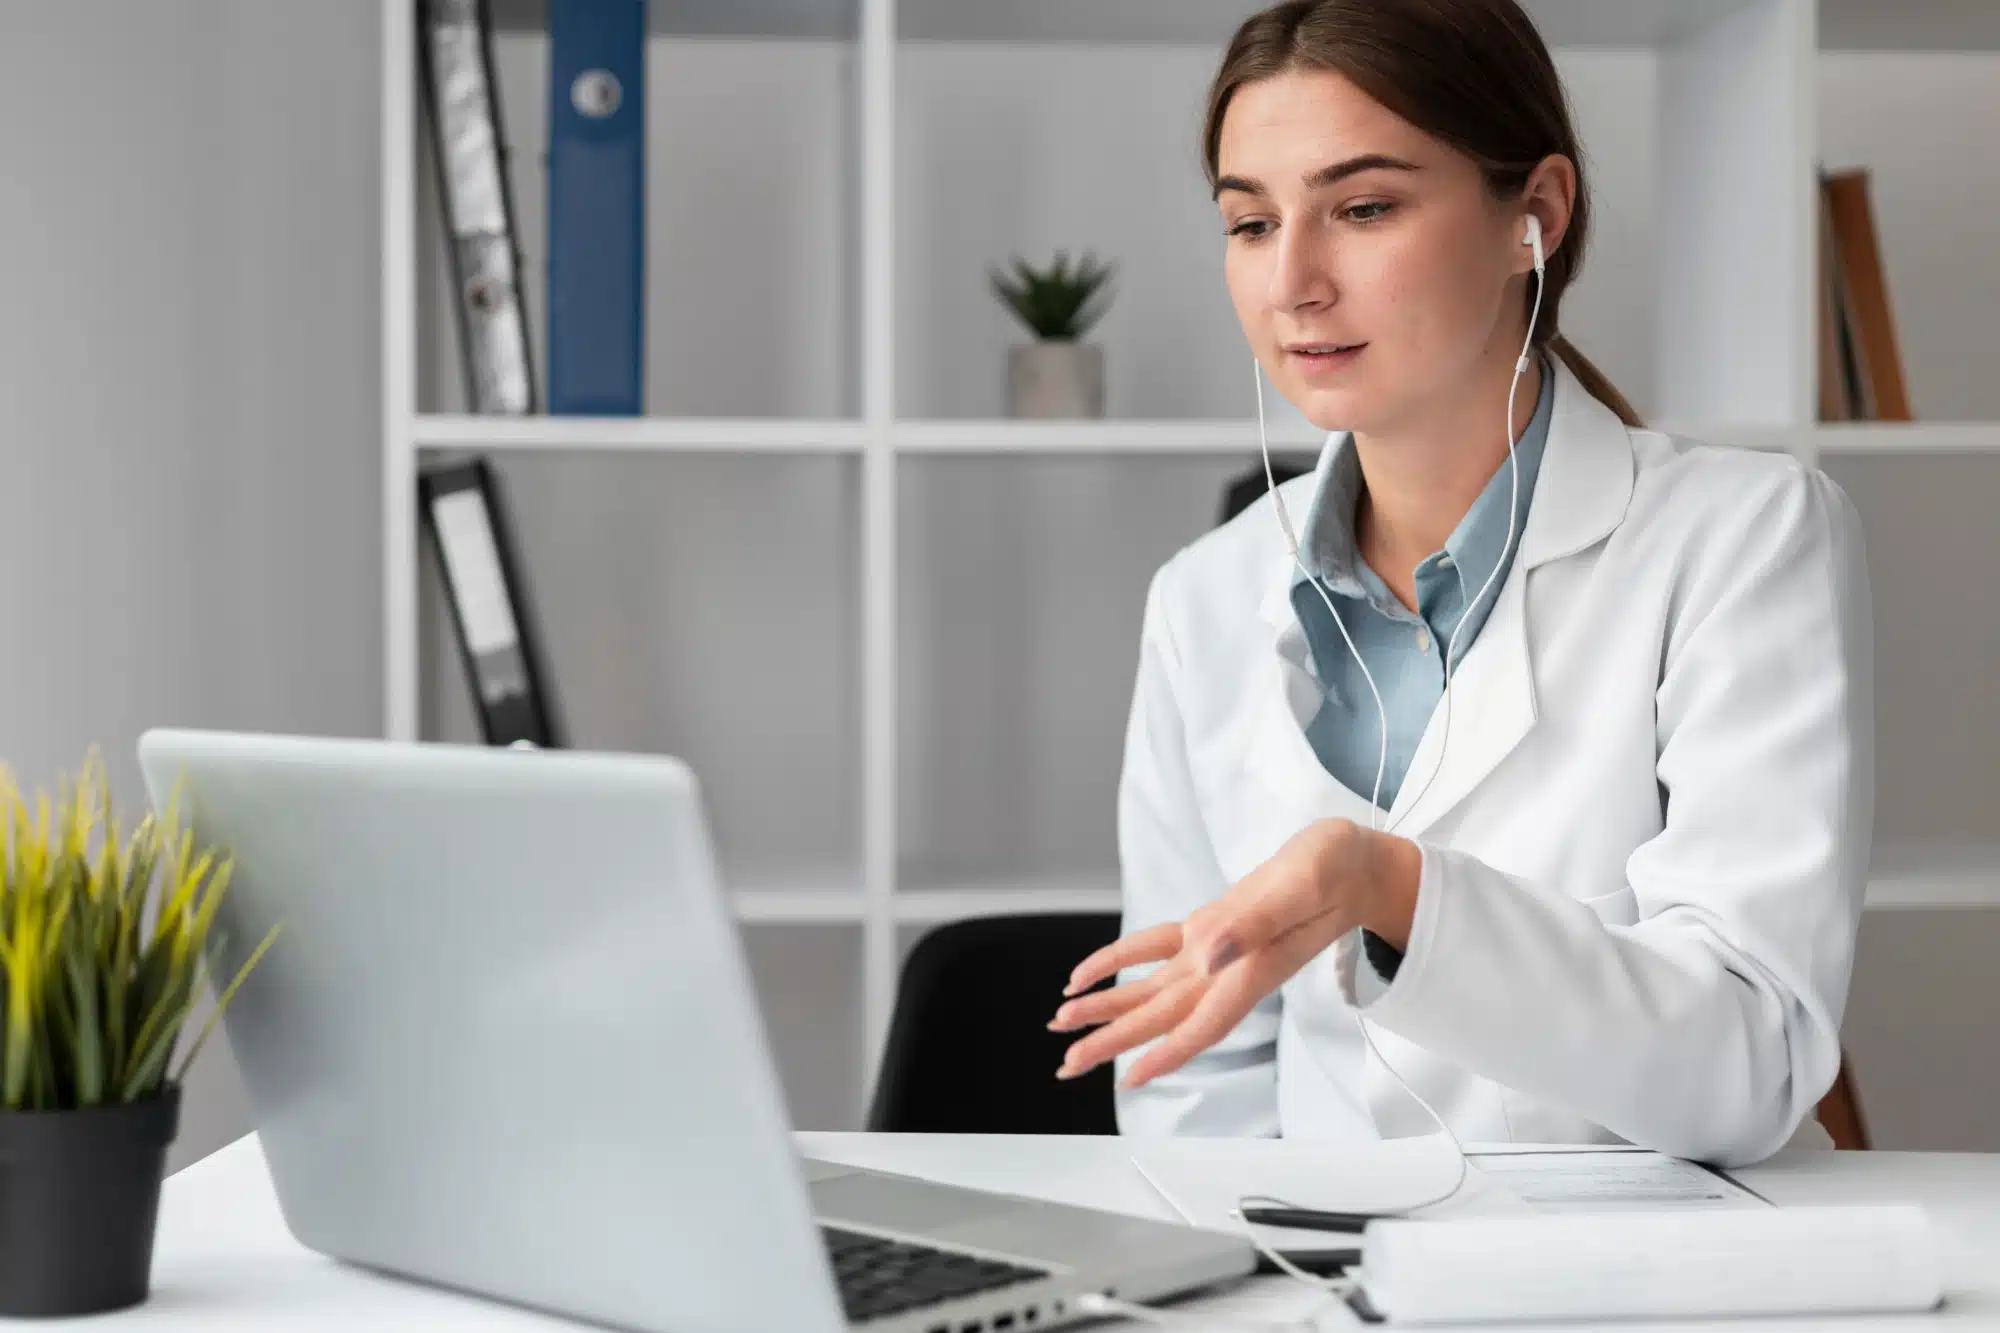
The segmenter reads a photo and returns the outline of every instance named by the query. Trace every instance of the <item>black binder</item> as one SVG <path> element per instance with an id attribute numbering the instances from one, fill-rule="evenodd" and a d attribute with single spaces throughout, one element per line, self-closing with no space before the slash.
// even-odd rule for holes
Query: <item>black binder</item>
<path id="1" fill-rule="evenodd" d="M 507 140 L 501 115 L 492 52 L 491 22 L 486 0 L 420 0 L 417 49 L 456 293 L 453 304 L 459 330 L 468 404 L 474 414 L 535 414 L 537 403 L 521 277 L 522 263 L 510 187 Z"/>
<path id="2" fill-rule="evenodd" d="M 529 744 L 550 749 L 564 744 L 540 639 L 526 592 L 497 474 L 483 458 L 426 467 L 418 477 L 421 517 L 437 553 L 460 654 L 471 689 L 483 739 L 489 745 Z"/>

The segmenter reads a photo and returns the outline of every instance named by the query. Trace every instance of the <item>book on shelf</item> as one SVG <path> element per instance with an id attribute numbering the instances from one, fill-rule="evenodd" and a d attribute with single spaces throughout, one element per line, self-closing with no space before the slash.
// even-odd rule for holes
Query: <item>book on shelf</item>
<path id="1" fill-rule="evenodd" d="M 1820 173 L 1818 309 L 1819 407 L 1821 420 L 1911 421 L 1913 417 L 1877 229 L 1870 200 L 1870 175 L 1865 167 Z"/>

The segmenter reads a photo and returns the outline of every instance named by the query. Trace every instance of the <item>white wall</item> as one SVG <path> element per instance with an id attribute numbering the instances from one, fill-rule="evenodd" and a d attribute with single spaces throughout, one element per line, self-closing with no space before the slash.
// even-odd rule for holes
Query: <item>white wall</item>
<path id="1" fill-rule="evenodd" d="M 127 810 L 143 802 L 132 746 L 142 728 L 169 723 L 348 733 L 379 731 L 377 208 L 375 7 L 318 0 L 66 0 L 62 3 L 0 2 L 0 247 L 8 258 L 0 316 L 0 567 L 8 587 L 0 666 L 0 754 L 25 785 L 50 782 L 100 744 Z M 210 1043 L 193 1075 L 174 1163 L 204 1154 L 246 1127 L 240 1091 L 223 1042 Z"/>

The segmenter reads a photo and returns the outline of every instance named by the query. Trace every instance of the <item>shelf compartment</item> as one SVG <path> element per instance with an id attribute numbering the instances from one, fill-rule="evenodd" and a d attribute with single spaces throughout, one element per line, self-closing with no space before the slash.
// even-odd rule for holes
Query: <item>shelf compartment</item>
<path id="1" fill-rule="evenodd" d="M 1115 800 L 1147 587 L 1161 564 L 1217 523 L 1226 484 L 1252 469 L 1252 459 L 953 456 L 898 460 L 898 883 L 905 886 L 1026 879 L 1116 863 Z"/>
<path id="2" fill-rule="evenodd" d="M 644 412 L 656 418 L 851 419 L 859 412 L 858 88 L 855 42 L 827 36 L 693 37 L 655 34 L 647 43 L 646 211 Z M 494 51 L 536 381 L 542 402 L 547 400 L 547 240 L 548 36 L 538 25 L 496 24 Z M 426 131 L 416 156 L 416 394 L 419 411 L 449 414 L 464 408 L 463 379 L 435 172 Z M 772 22 L 825 7 L 801 0 L 760 0 L 743 8 Z M 677 15 L 725 14 L 734 5 L 656 6 L 656 31 Z M 730 125 L 728 144 L 696 128 L 720 122 Z"/>
<path id="3" fill-rule="evenodd" d="M 859 463 L 853 458 L 615 454 L 590 457 L 506 456 L 496 462 L 516 536 L 522 572 L 549 659 L 551 685 L 571 746 L 671 754 L 687 762 L 698 779 L 725 886 L 858 893 L 861 861 L 858 783 L 860 731 Z M 424 734 L 450 740 L 478 740 L 463 673 L 438 593 L 435 554 L 420 543 Z"/>
<path id="4" fill-rule="evenodd" d="M 742 927 L 744 948 L 772 1053 L 781 1079 L 792 1126 L 801 1130 L 850 1130 L 860 1128 L 864 1090 L 861 1048 L 862 933 L 859 927 L 757 923 Z"/>

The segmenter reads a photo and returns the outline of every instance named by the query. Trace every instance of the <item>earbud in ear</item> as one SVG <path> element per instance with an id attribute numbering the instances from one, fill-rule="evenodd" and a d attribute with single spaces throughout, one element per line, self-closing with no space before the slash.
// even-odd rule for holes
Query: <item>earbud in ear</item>
<path id="1" fill-rule="evenodd" d="M 1543 274 L 1545 267 L 1545 256 L 1541 225 L 1538 218 L 1530 213 L 1526 218 L 1525 232 L 1523 243 L 1531 247 L 1533 255 L 1534 269 L 1538 275 Z"/>

